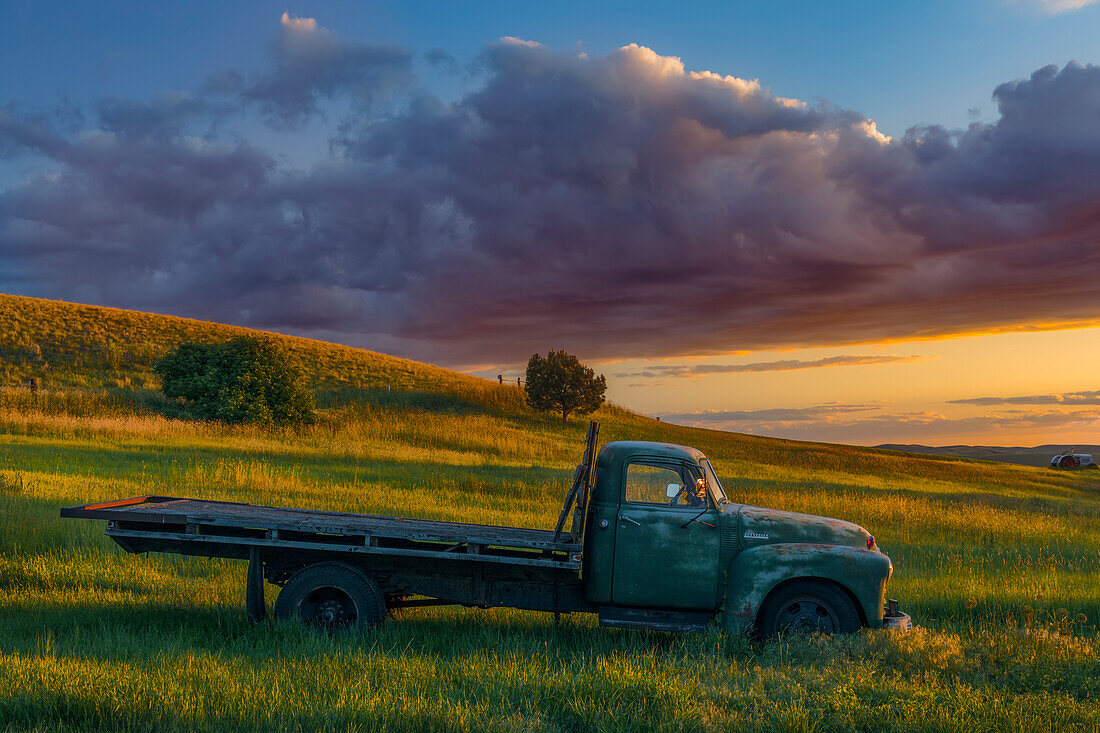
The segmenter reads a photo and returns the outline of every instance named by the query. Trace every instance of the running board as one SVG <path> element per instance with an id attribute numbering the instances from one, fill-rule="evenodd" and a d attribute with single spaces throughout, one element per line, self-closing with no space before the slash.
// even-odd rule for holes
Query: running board
<path id="1" fill-rule="evenodd" d="M 704 632 L 714 617 L 713 613 L 701 612 L 656 610 L 609 606 L 604 606 L 599 608 L 599 625 L 608 627 L 642 629 L 675 632 Z"/>

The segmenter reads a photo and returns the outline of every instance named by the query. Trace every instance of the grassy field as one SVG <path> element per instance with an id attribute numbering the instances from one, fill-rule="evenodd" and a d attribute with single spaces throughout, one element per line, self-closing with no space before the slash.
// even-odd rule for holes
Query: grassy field
<path id="1" fill-rule="evenodd" d="M 401 611 L 377 633 L 331 637 L 288 623 L 247 624 L 243 611 L 244 562 L 126 555 L 103 536 L 103 523 L 59 519 L 60 507 L 152 492 L 272 504 L 543 527 L 551 526 L 583 443 L 584 424 L 528 413 L 517 390 L 398 359 L 293 339 L 314 367 L 322 419 L 300 430 L 232 427 L 170 419 L 158 400 L 146 361 L 93 359 L 82 340 L 104 318 L 120 354 L 169 348 L 175 339 L 230 334 L 222 326 L 0 296 L 0 320 L 8 362 L 8 387 L 0 388 L 0 730 L 313 730 L 608 731 L 775 730 L 1095 730 L 1100 724 L 1100 482 L 1089 475 L 943 457 L 891 454 L 853 447 L 791 442 L 663 425 L 611 406 L 601 409 L 602 438 L 656 439 L 696 445 L 710 456 L 734 501 L 843 517 L 869 527 L 896 565 L 890 589 L 921 627 L 908 636 L 875 631 L 836 639 L 795 639 L 760 646 L 715 631 L 687 636 L 602 629 L 588 616 L 567 616 L 556 626 L 549 615 L 509 610 L 425 609 Z M 17 383 L 42 371 L 29 342 L 50 365 L 46 391 L 33 395 Z M 53 312 L 50 320 L 25 316 L 33 310 Z"/>

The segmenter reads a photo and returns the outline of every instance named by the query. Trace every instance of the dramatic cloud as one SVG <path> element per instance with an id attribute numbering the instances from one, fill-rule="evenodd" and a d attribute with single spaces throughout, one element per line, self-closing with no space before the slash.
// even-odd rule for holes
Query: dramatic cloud
<path id="1" fill-rule="evenodd" d="M 148 104 L 109 97 L 98 100 L 94 106 L 101 130 L 127 138 L 152 140 L 158 143 L 168 143 L 184 134 L 194 122 L 207 127 L 208 134 L 212 133 L 217 122 L 234 111 L 231 105 L 213 103 L 207 99 L 194 97 L 188 91 L 155 95 Z"/>
<path id="2" fill-rule="evenodd" d="M 1100 405 L 1100 390 L 1095 391 L 1085 391 L 1061 394 L 1001 397 L 987 397 L 952 400 L 948 401 L 953 404 L 961 404 L 985 406 L 1000 405 Z"/>
<path id="3" fill-rule="evenodd" d="M 72 134 L 54 118 L 0 106 L 0 155 L 42 157 L 41 172 L 0 193 L 0 290 L 181 314 L 335 339 L 452 364 L 514 363 L 547 348 L 565 347 L 585 358 L 694 356 L 735 350 L 842 344 L 1096 321 L 1100 282 L 1100 66 L 1047 67 L 994 90 L 1001 119 L 959 131 L 923 126 L 891 140 L 855 113 L 778 97 L 755 81 L 686 70 L 680 61 L 632 44 L 603 57 L 557 52 L 515 38 L 489 45 L 477 61 L 477 86 L 451 102 L 417 88 L 412 52 L 343 40 L 308 19 L 285 17 L 268 68 L 252 73 L 225 72 L 197 91 L 166 94 L 144 103 L 106 98 L 94 106 L 98 122 Z M 279 153 L 222 130 L 233 109 L 283 128 L 335 110 L 329 155 L 304 171 L 278 165 Z M 447 64 L 445 54 L 428 54 L 429 65 Z"/>
<path id="4" fill-rule="evenodd" d="M 256 103 L 272 122 L 280 126 L 294 126 L 320 111 L 319 102 L 346 95 L 357 103 L 361 115 L 384 93 L 411 85 L 414 79 L 411 51 L 397 46 L 376 47 L 352 43 L 338 38 L 311 18 L 294 18 L 285 13 L 281 17 L 282 32 L 272 49 L 274 69 L 247 78 L 234 70 L 211 77 L 206 86 L 207 93 L 236 96 L 246 103 Z"/>
<path id="5" fill-rule="evenodd" d="M 668 377 L 683 377 L 727 373 L 786 371 L 825 367 L 911 363 L 926 360 L 933 357 L 916 355 L 908 356 L 874 355 L 843 355 L 815 360 L 785 360 L 734 365 L 710 364 L 667 366 L 652 366 L 640 372 L 620 373 L 615 375 L 620 378 L 631 377 L 659 378 Z"/>

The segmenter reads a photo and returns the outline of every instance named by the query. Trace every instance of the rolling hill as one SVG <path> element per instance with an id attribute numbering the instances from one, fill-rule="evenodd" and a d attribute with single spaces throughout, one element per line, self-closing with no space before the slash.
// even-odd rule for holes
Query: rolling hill
<path id="1" fill-rule="evenodd" d="M 882 444 L 874 447 L 878 449 L 948 456 L 981 460 L 1012 463 L 1038 467 L 1048 467 L 1053 456 L 1062 454 L 1072 448 L 1075 453 L 1090 453 L 1100 460 L 1100 445 L 1083 445 L 1071 446 L 1054 444 L 1028 447 L 973 446 L 961 445 L 934 447 L 906 444 Z"/>
<path id="2" fill-rule="evenodd" d="M 921 627 L 908 636 L 876 631 L 835 639 L 796 638 L 761 646 L 717 631 L 685 636 L 603 629 L 585 616 L 567 617 L 557 626 L 547 615 L 504 609 L 431 608 L 402 611 L 375 634 L 333 638 L 287 623 L 246 624 L 242 609 L 243 563 L 125 554 L 104 537 L 102 525 L 59 519 L 60 507 L 132 495 L 155 494 L 537 527 L 551 527 L 581 448 L 586 422 L 530 412 L 519 389 L 380 354 L 302 339 L 286 339 L 318 389 L 320 420 L 302 428 L 235 426 L 175 419 L 163 408 L 150 367 L 157 356 L 182 339 L 221 338 L 242 332 L 219 324 L 0 295 L 4 387 L 0 398 L 0 730 L 447 730 L 484 731 L 887 730 L 1093 730 L 1100 724 L 1100 481 L 1088 475 L 954 457 L 772 439 L 662 424 L 610 405 L 600 409 L 601 439 L 647 439 L 694 445 L 709 455 L 734 501 L 851 519 L 872 531 L 896 568 L 889 589 Z M 45 389 L 31 395 L 25 380 L 43 375 Z"/>
<path id="3" fill-rule="evenodd" d="M 111 308 L 0 294 L 0 380 L 1 384 L 18 385 L 34 377 L 47 387 L 134 388 L 155 387 L 158 382 L 151 368 L 156 360 L 183 341 L 217 341 L 255 332 L 248 329 L 216 323 Z M 384 354 L 310 339 L 265 333 L 283 344 L 317 391 L 345 387 L 368 390 L 433 392 L 488 401 L 515 394 L 516 390 L 498 390 L 493 383 L 450 370 Z"/>

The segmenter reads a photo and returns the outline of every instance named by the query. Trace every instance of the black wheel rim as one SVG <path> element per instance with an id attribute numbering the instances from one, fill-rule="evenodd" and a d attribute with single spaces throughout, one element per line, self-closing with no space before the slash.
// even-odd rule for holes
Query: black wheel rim
<path id="1" fill-rule="evenodd" d="M 358 609 L 354 601 L 343 589 L 336 587 L 322 587 L 313 590 L 301 601 L 298 608 L 300 617 L 305 621 L 324 628 L 335 629 L 355 625 L 358 619 Z"/>
<path id="2" fill-rule="evenodd" d="M 778 617 L 778 630 L 785 633 L 808 634 L 820 633 L 825 634 L 832 634 L 837 632 L 839 628 L 839 621 L 835 611 L 827 604 L 818 599 L 808 598 L 791 600 L 780 611 Z"/>

